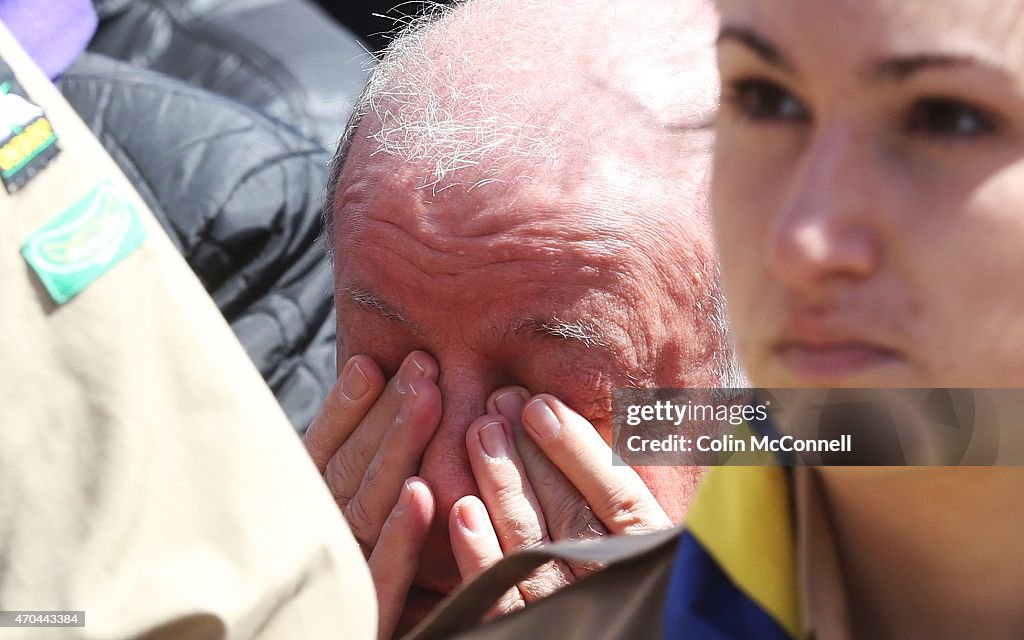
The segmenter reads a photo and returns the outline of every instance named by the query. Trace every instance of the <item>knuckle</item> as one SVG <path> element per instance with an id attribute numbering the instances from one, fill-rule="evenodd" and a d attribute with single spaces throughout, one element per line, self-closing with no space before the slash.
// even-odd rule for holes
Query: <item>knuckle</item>
<path id="1" fill-rule="evenodd" d="M 524 608 L 525 607 L 525 603 L 521 597 L 510 597 L 508 601 L 503 608 L 504 612 L 504 616 L 514 612 Z"/>
<path id="2" fill-rule="evenodd" d="M 580 561 L 570 561 L 568 564 L 575 577 L 582 577 L 591 573 L 604 569 L 607 565 L 601 562 L 595 561 L 584 562 Z"/>
<path id="3" fill-rule="evenodd" d="M 618 531 L 640 532 L 648 529 L 645 516 L 648 509 L 644 498 L 636 492 L 628 488 L 622 488 L 610 494 L 602 501 L 594 506 L 594 511 L 606 515 L 607 524 Z"/>
<path id="4" fill-rule="evenodd" d="M 593 512 L 578 492 L 565 490 L 549 498 L 546 505 L 545 512 L 552 536 L 560 539 L 571 537 L 576 531 L 585 526 L 588 521 L 592 519 L 597 520 Z"/>
<path id="5" fill-rule="evenodd" d="M 593 511 L 588 505 L 582 505 L 582 508 L 577 507 L 571 514 L 571 520 L 563 524 L 562 537 L 569 539 L 577 539 L 579 540 L 599 538 L 607 534 L 608 530 Z"/>
<path id="6" fill-rule="evenodd" d="M 535 469 L 530 469 L 529 475 L 532 483 L 535 487 L 539 486 L 551 491 L 561 491 L 566 490 L 570 486 L 565 476 L 551 465 L 541 464 Z M 524 456 L 524 463 L 529 462 Z"/>
<path id="7" fill-rule="evenodd" d="M 496 533 L 503 544 L 501 545 L 503 549 L 515 548 L 523 550 L 538 547 L 543 540 L 539 519 L 525 514 L 523 518 L 515 515 L 507 515 L 497 518 L 495 524 Z"/>
<path id="8" fill-rule="evenodd" d="M 498 482 L 493 492 L 492 498 L 497 507 L 498 511 L 511 514 L 523 510 L 527 502 L 521 487 L 511 483 L 504 483 Z"/>
<path id="9" fill-rule="evenodd" d="M 344 511 L 344 516 L 357 540 L 361 543 L 370 547 L 375 545 L 379 536 L 379 528 L 374 525 L 372 517 L 361 500 L 355 498 L 349 501 Z"/>
<path id="10" fill-rule="evenodd" d="M 519 520 L 536 521 L 538 517 L 532 505 L 524 493 L 520 478 L 517 474 L 515 477 L 505 476 L 495 476 L 492 482 L 487 483 L 492 486 L 487 492 L 485 502 L 488 506 L 488 511 L 496 515 L 503 521 Z"/>
<path id="11" fill-rule="evenodd" d="M 514 588 L 506 592 L 492 608 L 485 617 L 487 621 L 507 615 L 525 607 L 525 603 L 519 590 Z"/>
<path id="12" fill-rule="evenodd" d="M 341 508 L 345 507 L 355 493 L 366 470 L 363 466 L 362 460 L 366 457 L 362 452 L 346 451 L 336 454 L 329 462 L 325 470 L 324 479 L 335 498 Z"/>
<path id="13" fill-rule="evenodd" d="M 370 463 L 366 468 L 362 475 L 362 482 L 361 486 L 368 488 L 374 487 L 379 483 L 378 474 L 384 466 L 384 456 L 379 454 L 374 456 Z"/>
<path id="14" fill-rule="evenodd" d="M 328 464 L 324 474 L 324 480 L 335 501 L 340 509 L 345 509 L 352 497 L 349 483 L 345 480 L 349 477 L 345 470 L 346 463 L 339 458 L 335 458 Z"/>
<path id="15" fill-rule="evenodd" d="M 520 583 L 520 590 L 531 600 L 547 596 L 568 585 L 571 581 L 564 570 L 553 561 L 549 562 L 538 568 Z"/>

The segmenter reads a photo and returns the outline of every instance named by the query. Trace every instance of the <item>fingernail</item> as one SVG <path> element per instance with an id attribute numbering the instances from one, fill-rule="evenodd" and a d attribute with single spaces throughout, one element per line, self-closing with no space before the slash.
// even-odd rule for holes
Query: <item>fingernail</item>
<path id="1" fill-rule="evenodd" d="M 508 458 L 508 449 L 504 430 L 499 422 L 490 422 L 479 430 L 479 438 L 483 449 L 490 458 Z"/>
<path id="2" fill-rule="evenodd" d="M 403 512 L 411 503 L 414 491 L 411 483 L 407 480 L 404 484 L 403 488 L 396 506 L 396 512 L 399 513 Z"/>
<path id="3" fill-rule="evenodd" d="M 419 396 L 410 384 L 413 379 L 426 375 L 426 368 L 417 360 L 417 356 L 410 356 L 404 364 L 399 374 L 399 379 L 396 385 L 397 391 L 400 393 L 410 392 L 415 396 Z"/>
<path id="4" fill-rule="evenodd" d="M 355 360 L 350 360 L 343 374 L 342 393 L 351 401 L 358 400 L 368 392 L 370 385 L 366 376 Z"/>
<path id="5" fill-rule="evenodd" d="M 549 405 L 547 401 L 541 398 L 537 398 L 530 402 L 525 408 L 523 418 L 525 425 L 540 439 L 548 439 L 557 435 L 560 430 L 560 423 L 555 413 Z"/>
<path id="6" fill-rule="evenodd" d="M 526 399 L 520 391 L 508 391 L 495 398 L 495 403 L 498 413 L 510 420 L 518 420 L 524 403 Z"/>
<path id="7" fill-rule="evenodd" d="M 483 522 L 484 515 L 478 505 L 474 502 L 466 502 L 458 507 L 456 516 L 461 526 L 471 532 L 478 533 L 484 530 L 485 523 Z"/>

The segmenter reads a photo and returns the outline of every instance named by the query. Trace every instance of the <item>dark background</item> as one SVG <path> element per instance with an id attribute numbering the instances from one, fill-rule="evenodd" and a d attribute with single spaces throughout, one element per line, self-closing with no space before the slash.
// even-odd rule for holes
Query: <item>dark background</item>
<path id="1" fill-rule="evenodd" d="M 439 3 L 416 0 L 402 2 L 394 0 L 316 0 L 325 10 L 363 39 L 372 50 L 378 51 L 386 46 L 389 41 L 388 35 L 396 26 L 396 19 L 400 20 L 404 16 L 415 15 L 423 10 L 425 6 Z M 439 4 L 451 4 L 453 0 L 443 0 Z"/>

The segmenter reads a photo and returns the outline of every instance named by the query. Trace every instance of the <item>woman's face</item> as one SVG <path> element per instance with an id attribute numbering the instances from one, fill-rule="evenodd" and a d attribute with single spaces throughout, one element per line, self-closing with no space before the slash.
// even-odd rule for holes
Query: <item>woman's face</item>
<path id="1" fill-rule="evenodd" d="M 724 283 L 739 353 L 755 384 L 765 386 L 1024 386 L 1024 1 L 1009 0 L 720 0 L 722 27 L 718 51 L 723 93 L 717 132 L 713 202 L 716 234 L 722 257 Z"/>

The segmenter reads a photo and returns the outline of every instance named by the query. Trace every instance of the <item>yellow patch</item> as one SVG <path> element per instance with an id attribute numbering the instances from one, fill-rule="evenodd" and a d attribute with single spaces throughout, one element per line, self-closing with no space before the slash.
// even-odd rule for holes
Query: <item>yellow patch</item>
<path id="1" fill-rule="evenodd" d="M 52 127 L 47 118 L 41 117 L 29 124 L 23 131 L 12 138 L 0 148 L 0 169 L 6 177 L 13 174 L 30 161 L 41 150 L 50 144 L 55 138 Z"/>

